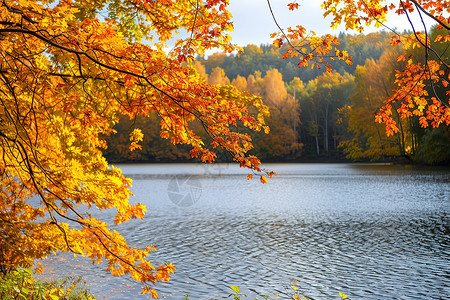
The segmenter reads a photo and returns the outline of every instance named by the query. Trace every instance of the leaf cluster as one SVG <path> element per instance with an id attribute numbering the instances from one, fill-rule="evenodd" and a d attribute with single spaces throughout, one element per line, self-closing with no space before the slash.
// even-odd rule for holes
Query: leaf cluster
<path id="1" fill-rule="evenodd" d="M 226 1 L 216 0 L 194 3 L 186 1 L 56 1 L 51 3 L 26 0 L 3 1 L 0 5 L 0 134 L 0 270 L 6 273 L 20 266 L 31 267 L 35 259 L 45 257 L 55 251 L 66 251 L 89 257 L 95 264 L 107 260 L 107 270 L 117 277 L 126 274 L 144 284 L 168 280 L 175 267 L 171 264 L 153 266 L 147 258 L 153 246 L 140 249 L 130 246 L 118 232 L 110 229 L 108 224 L 89 214 L 91 207 L 99 210 L 116 209 L 114 224 L 145 217 L 146 207 L 140 203 L 130 204 L 132 181 L 121 174 L 120 170 L 108 164 L 100 151 L 108 147 L 104 137 L 112 134 L 121 114 L 129 117 L 159 115 L 160 136 L 175 144 L 190 145 L 190 155 L 206 162 L 215 161 L 215 148 L 229 152 L 236 162 L 257 172 L 261 172 L 259 159 L 246 153 L 252 148 L 250 135 L 236 130 L 238 123 L 252 131 L 266 130 L 264 117 L 269 113 L 261 99 L 239 91 L 231 86 L 213 86 L 202 81 L 194 69 L 184 66 L 185 62 L 213 46 L 230 51 L 236 48 L 229 42 L 228 31 L 232 29 Z M 192 34 L 189 38 L 178 41 L 173 51 L 167 55 L 162 49 L 173 35 L 184 28 Z M 140 128 L 132 128 L 127 140 L 130 150 L 140 149 L 144 137 Z M 193 122 L 199 122 L 208 139 L 204 140 L 191 127 Z M 152 34 L 159 39 L 151 45 L 136 42 L 141 36 L 151 40 Z M 156 290 L 145 286 L 143 291 L 157 298 Z M 106 13 L 110 18 L 99 18 Z"/>
<path id="2" fill-rule="evenodd" d="M 90 294 L 89 290 L 85 289 L 84 284 L 80 278 L 75 279 L 70 277 L 49 282 L 38 280 L 32 276 L 32 270 L 29 268 L 18 268 L 5 275 L 1 275 L 0 280 L 0 298 L 6 300 L 19 299 L 42 300 L 91 300 L 96 298 Z"/>

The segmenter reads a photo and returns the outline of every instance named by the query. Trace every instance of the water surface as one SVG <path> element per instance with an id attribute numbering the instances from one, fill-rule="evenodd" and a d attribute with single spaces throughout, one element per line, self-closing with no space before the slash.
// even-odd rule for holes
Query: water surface
<path id="1" fill-rule="evenodd" d="M 187 293 L 194 299 L 220 298 L 229 295 L 231 285 L 238 285 L 244 293 L 253 297 L 264 294 L 273 295 L 288 290 L 291 283 L 296 279 L 306 296 L 316 299 L 338 299 L 340 290 L 353 299 L 450 299 L 450 169 L 383 165 L 336 164 L 271 164 L 265 166 L 279 173 L 265 185 L 260 184 L 258 179 L 246 180 L 247 171 L 233 165 L 163 164 L 157 165 L 119 165 L 125 174 L 133 178 L 134 201 L 146 204 L 149 210 L 143 221 L 135 221 L 116 227 L 131 244 L 137 246 L 154 245 L 159 250 L 149 256 L 153 264 L 172 262 L 177 269 L 170 282 L 156 285 L 160 298 L 183 299 Z M 55 276 L 70 275 L 82 275 L 91 284 L 90 289 L 99 299 L 147 299 L 139 293 L 141 285 L 125 278 L 112 277 L 104 272 L 104 266 L 94 265 L 67 255 L 58 255 L 46 264 L 54 267 Z M 114 211 L 105 215 L 111 219 Z"/>

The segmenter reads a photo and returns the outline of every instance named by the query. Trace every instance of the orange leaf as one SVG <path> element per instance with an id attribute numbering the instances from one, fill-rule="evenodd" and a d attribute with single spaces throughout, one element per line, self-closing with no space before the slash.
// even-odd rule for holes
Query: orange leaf
<path id="1" fill-rule="evenodd" d="M 266 177 L 262 176 L 261 177 L 260 179 L 261 183 L 266 184 L 264 183 L 268 183 L 268 181 Z"/>
<path id="2" fill-rule="evenodd" d="M 288 9 L 290 10 L 298 9 L 299 5 L 296 3 L 290 3 L 286 5 L 290 8 Z"/>
<path id="3" fill-rule="evenodd" d="M 248 174 L 247 176 L 247 180 L 251 180 L 252 178 L 252 174 Z"/>

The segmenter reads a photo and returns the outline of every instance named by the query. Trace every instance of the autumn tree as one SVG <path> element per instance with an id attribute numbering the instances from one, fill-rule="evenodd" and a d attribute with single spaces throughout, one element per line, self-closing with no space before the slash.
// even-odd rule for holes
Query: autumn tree
<path id="1" fill-rule="evenodd" d="M 192 65 L 199 75 L 201 79 L 202 79 L 206 82 L 208 78 L 208 73 L 207 75 L 205 66 L 199 61 L 197 59 Z"/>
<path id="2" fill-rule="evenodd" d="M 402 119 L 414 115 L 419 117 L 420 125 L 425 128 L 431 126 L 435 128 L 444 123 L 447 127 L 450 123 L 450 92 L 447 88 L 450 79 L 449 75 L 450 67 L 433 43 L 447 43 L 450 39 L 450 6 L 448 1 L 414 0 L 403 0 L 396 4 L 378 0 L 372 1 L 356 0 L 352 1 L 332 0 L 322 1 L 321 7 L 324 11 L 324 17 L 331 17 L 331 27 L 336 28 L 342 24 L 345 28 L 363 32 L 367 26 L 384 27 L 392 32 L 391 45 L 401 45 L 405 51 L 412 48 L 419 48 L 423 49 L 425 60 L 421 62 L 405 56 L 399 56 L 398 59 L 406 62 L 405 68 L 399 71 L 395 78 L 396 90 L 385 102 L 377 114 L 375 120 L 380 123 L 385 123 L 387 136 L 400 131 L 400 124 L 393 119 L 395 109 Z M 314 32 L 307 33 L 306 28 L 299 25 L 295 27 L 289 27 L 285 29 L 278 26 L 280 31 L 272 35 L 274 45 L 279 47 L 284 43 L 288 43 L 289 47 L 283 57 L 299 57 L 299 66 L 311 65 L 318 67 L 323 66 L 331 72 L 330 64 L 324 58 L 350 60 L 348 52 L 339 50 L 336 46 L 339 42 L 338 38 L 328 35 L 321 37 L 316 36 Z M 390 11 L 403 17 L 410 26 L 412 33 L 408 34 L 402 34 L 389 27 L 387 18 Z M 424 17 L 432 19 L 439 29 L 445 29 L 443 33 L 436 36 L 432 42 Z M 290 10 L 302 9 L 297 1 L 287 4 Z M 445 96 L 441 97 L 434 91 L 437 86 L 443 86 Z M 416 23 L 412 21 L 412 14 L 416 14 L 420 21 Z M 277 25 L 276 15 L 272 14 Z M 272 11 L 268 0 L 269 8 Z"/>
<path id="3" fill-rule="evenodd" d="M 272 69 L 267 72 L 264 77 L 261 77 L 261 73 L 256 71 L 254 75 L 249 75 L 247 89 L 253 93 L 262 97 L 263 101 L 269 106 L 270 116 L 265 119 L 270 128 L 270 135 L 259 134 L 255 135 L 255 147 L 254 152 L 259 157 L 272 160 L 283 160 L 296 158 L 299 155 L 303 145 L 298 142 L 298 136 L 295 132 L 299 125 L 298 105 L 295 102 L 293 97 L 287 93 L 286 86 L 281 74 L 277 69 Z"/>
<path id="4" fill-rule="evenodd" d="M 263 80 L 264 80 L 264 99 L 267 104 L 271 106 L 280 106 L 287 96 L 287 91 L 282 78 L 282 74 L 276 69 L 271 69 L 273 70 L 268 71 L 265 76 Z"/>
<path id="5" fill-rule="evenodd" d="M 247 79 L 247 91 L 252 94 L 256 95 L 260 95 L 263 93 L 264 85 L 264 80 L 262 79 L 262 75 L 260 71 L 255 71 L 254 74 L 250 74 Z"/>
<path id="6" fill-rule="evenodd" d="M 259 98 L 241 93 L 233 87 L 207 85 L 194 69 L 184 64 L 193 61 L 195 55 L 203 55 L 205 50 L 217 47 L 226 52 L 235 50 L 227 33 L 233 27 L 225 0 L 189 1 L 98 1 L 68 0 L 55 1 L 7 0 L 0 4 L 0 211 L 0 271 L 6 273 L 19 266 L 32 266 L 34 259 L 43 258 L 53 251 L 60 250 L 86 256 L 96 263 L 107 260 L 107 270 L 114 275 L 126 275 L 145 284 L 142 292 L 157 297 L 157 292 L 146 285 L 167 280 L 175 268 L 170 264 L 153 266 L 146 257 L 154 248 L 137 249 L 129 245 L 119 233 L 108 228 L 108 224 L 90 216 L 89 211 L 81 211 L 79 207 L 117 210 L 114 224 L 145 216 L 145 205 L 129 203 L 131 180 L 122 175 L 120 170 L 109 165 L 100 150 L 107 147 L 104 137 L 114 133 L 113 127 L 120 114 L 133 118 L 156 113 L 160 119 L 160 136 L 176 144 L 190 145 L 190 156 L 209 162 L 215 160 L 214 148 L 223 148 L 241 165 L 260 173 L 259 160 L 245 153 L 252 148 L 250 135 L 236 131 L 238 123 L 254 131 L 265 129 L 264 117 L 269 113 Z M 128 139 L 130 150 L 139 149 L 144 136 L 139 128 L 132 128 Z M 177 40 L 174 49 L 168 54 L 162 51 L 180 29 L 189 33 L 185 39 Z M 210 137 L 204 141 L 190 125 L 195 119 Z"/>
<path id="7" fill-rule="evenodd" d="M 247 87 L 247 81 L 245 77 L 239 75 L 234 79 L 232 80 L 231 85 L 235 86 L 239 91 L 246 91 Z"/>
<path id="8" fill-rule="evenodd" d="M 219 85 L 217 84 L 224 85 L 228 85 L 230 84 L 230 80 L 226 75 L 223 69 L 219 67 L 215 67 L 214 69 L 213 67 L 211 74 L 209 74 L 207 81 L 209 84 L 214 85 Z"/>
<path id="9" fill-rule="evenodd" d="M 367 59 L 365 66 L 357 66 L 355 74 L 355 88 L 354 93 L 350 96 L 351 104 L 349 112 L 349 117 L 348 130 L 352 134 L 350 140 L 344 140 L 341 145 L 344 149 L 348 157 L 354 159 L 368 158 L 373 159 L 379 159 L 385 156 L 401 156 L 405 149 L 404 140 L 405 131 L 395 133 L 393 137 L 384 135 L 384 125 L 373 122 L 373 115 L 383 104 L 386 99 L 392 95 L 394 86 L 393 80 L 395 75 L 396 64 L 401 64 L 395 61 L 400 49 L 388 49 L 379 60 Z M 401 122 L 400 116 L 396 116 L 396 121 Z"/>
<path id="10" fill-rule="evenodd" d="M 395 82 L 396 74 L 407 65 L 402 58 L 406 56 L 420 63 L 425 63 L 426 57 L 420 48 L 411 48 L 406 51 L 399 46 L 388 48 L 378 60 L 368 59 L 364 66 L 358 66 L 355 73 L 355 81 L 356 85 L 355 92 L 350 98 L 352 103 L 349 113 L 349 132 L 353 134 L 351 138 L 344 140 L 342 145 L 349 158 L 357 159 L 362 158 L 378 159 L 384 157 L 403 156 L 416 161 L 431 163 L 435 163 L 448 160 L 445 148 L 448 148 L 449 140 L 442 131 L 431 128 L 425 129 L 420 126 L 420 116 L 412 114 L 402 117 L 399 111 L 400 105 L 397 101 L 392 103 L 392 118 L 396 122 L 398 130 L 388 135 L 384 135 L 385 125 L 371 122 L 373 115 L 395 91 L 397 86 Z M 434 90 L 431 86 L 426 88 L 430 94 L 435 93 L 442 97 L 446 97 L 441 86 L 434 86 Z M 430 36 L 437 36 L 438 31 L 436 27 L 430 31 Z M 446 49 L 441 49 L 442 59 L 446 59 Z M 435 49 L 439 49 L 440 44 L 434 44 Z M 435 147 L 430 147 L 428 143 L 435 143 Z M 425 135 L 434 136 L 428 140 Z M 436 155 L 432 153 L 441 153 Z"/>

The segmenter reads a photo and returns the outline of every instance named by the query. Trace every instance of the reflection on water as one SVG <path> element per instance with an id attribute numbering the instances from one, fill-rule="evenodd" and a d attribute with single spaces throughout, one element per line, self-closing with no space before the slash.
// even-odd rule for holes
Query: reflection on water
<path id="1" fill-rule="evenodd" d="M 115 226 L 131 244 L 139 246 L 154 244 L 158 250 L 150 256 L 153 263 L 173 262 L 178 269 L 170 282 L 156 285 L 162 299 L 183 299 L 186 293 L 193 299 L 208 299 L 228 295 L 230 285 L 239 285 L 244 293 L 254 296 L 266 294 L 272 295 L 285 290 L 295 278 L 307 296 L 316 299 L 337 299 L 340 290 L 353 299 L 450 299 L 450 173 L 448 169 L 382 165 L 352 165 L 276 164 L 267 166 L 280 174 L 262 186 L 258 180 L 246 181 L 246 171 L 230 165 L 209 166 L 172 164 L 168 165 L 121 165 L 123 172 L 134 179 L 134 201 L 145 203 L 150 211 L 143 220 Z M 60 255 L 47 264 L 55 267 L 56 276 L 75 274 L 84 276 L 92 285 L 90 290 L 100 298 L 117 299 L 147 299 L 139 293 L 141 286 L 125 278 L 114 278 L 104 273 L 104 267 L 73 259 L 67 255 Z M 175 205 L 180 202 L 190 205 Z"/>

